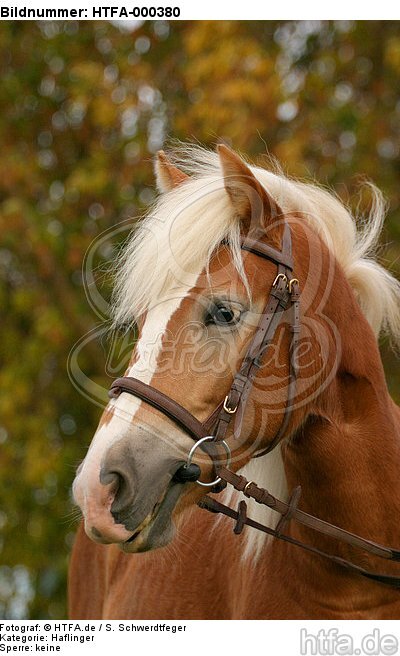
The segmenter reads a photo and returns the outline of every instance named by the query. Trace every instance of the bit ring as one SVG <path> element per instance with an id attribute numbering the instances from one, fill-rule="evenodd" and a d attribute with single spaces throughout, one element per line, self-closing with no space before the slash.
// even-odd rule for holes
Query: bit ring
<path id="1" fill-rule="evenodd" d="M 194 454 L 197 448 L 202 444 L 207 441 L 215 441 L 215 436 L 207 436 L 198 440 L 192 447 L 189 452 L 187 460 L 185 467 L 188 467 L 192 462 Z M 231 461 L 231 451 L 228 445 L 225 440 L 221 440 L 216 443 L 222 445 L 225 451 L 226 455 L 226 467 L 229 468 Z M 198 480 L 195 482 L 198 484 L 205 487 L 212 487 L 221 481 L 221 477 L 217 477 L 215 480 L 209 483 Z"/>

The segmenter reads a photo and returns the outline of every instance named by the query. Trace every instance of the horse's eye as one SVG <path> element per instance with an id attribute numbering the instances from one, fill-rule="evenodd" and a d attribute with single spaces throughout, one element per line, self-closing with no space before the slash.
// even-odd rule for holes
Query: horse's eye
<path id="1" fill-rule="evenodd" d="M 240 318 L 240 312 L 236 311 L 229 307 L 221 304 L 222 305 L 214 305 L 207 315 L 205 321 L 206 325 L 214 324 L 222 326 L 227 326 L 236 324 Z"/>

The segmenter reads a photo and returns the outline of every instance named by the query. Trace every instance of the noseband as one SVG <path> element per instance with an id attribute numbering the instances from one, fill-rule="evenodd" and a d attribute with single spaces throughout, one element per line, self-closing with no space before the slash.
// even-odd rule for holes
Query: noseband
<path id="1" fill-rule="evenodd" d="M 263 310 L 259 323 L 238 371 L 235 375 L 229 392 L 205 422 L 201 422 L 181 405 L 155 388 L 133 377 L 122 377 L 115 380 L 111 386 L 109 394 L 110 398 L 116 398 L 123 392 L 132 394 L 161 412 L 174 422 L 197 442 L 190 451 L 187 466 L 191 461 L 195 450 L 199 447 L 206 451 L 213 459 L 217 459 L 216 445 L 223 445 L 227 459 L 227 467 L 230 463 L 230 450 L 225 440 L 228 428 L 234 418 L 233 433 L 236 440 L 240 437 L 245 410 L 255 377 L 262 364 L 263 355 L 271 343 L 286 310 L 290 310 L 290 320 L 291 340 L 289 350 L 289 379 L 287 400 L 280 429 L 266 448 L 254 455 L 255 458 L 263 456 L 274 448 L 286 432 L 293 409 L 298 371 L 296 352 L 300 329 L 300 303 L 299 280 L 293 277 L 293 266 L 291 233 L 289 225 L 286 221 L 284 226 L 281 251 L 274 248 L 258 240 L 242 238 L 241 249 L 275 263 L 277 271 L 268 300 Z M 220 491 L 226 484 L 217 476 L 210 484 L 197 480 L 198 484 Z"/>

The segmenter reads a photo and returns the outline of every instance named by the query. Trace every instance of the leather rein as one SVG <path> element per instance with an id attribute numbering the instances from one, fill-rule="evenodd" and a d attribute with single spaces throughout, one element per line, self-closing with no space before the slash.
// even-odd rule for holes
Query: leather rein
<path id="1" fill-rule="evenodd" d="M 110 398 L 116 398 L 124 392 L 137 397 L 165 415 L 188 434 L 195 442 L 182 469 L 190 466 L 196 449 L 201 448 L 211 457 L 216 477 L 210 484 L 195 480 L 200 485 L 211 488 L 211 492 L 220 492 L 229 484 L 249 498 L 278 512 L 282 516 L 274 529 L 248 518 L 246 501 L 240 500 L 237 511 L 205 495 L 198 503 L 199 507 L 214 513 L 221 513 L 235 520 L 234 532 L 239 535 L 246 525 L 323 557 L 336 564 L 370 579 L 400 589 L 400 576 L 392 576 L 369 571 L 345 559 L 323 551 L 283 533 L 284 529 L 292 519 L 324 535 L 334 538 L 387 560 L 400 561 L 400 550 L 393 549 L 363 538 L 302 511 L 297 508 L 301 493 L 300 486 L 294 489 L 287 503 L 276 498 L 267 491 L 230 470 L 230 450 L 224 438 L 233 419 L 233 434 L 236 439 L 240 437 L 243 419 L 248 399 L 256 374 L 262 366 L 262 358 L 272 341 L 285 312 L 290 312 L 289 378 L 287 400 L 281 425 L 277 433 L 267 447 L 253 455 L 254 459 L 270 452 L 286 433 L 293 410 L 298 372 L 297 351 L 300 329 L 300 289 L 298 279 L 293 277 L 292 241 L 289 224 L 285 221 L 282 242 L 282 251 L 278 250 L 256 239 L 242 238 L 241 249 L 273 262 L 277 267 L 277 273 L 258 325 L 238 371 L 225 398 L 205 421 L 201 422 L 186 409 L 170 397 L 153 387 L 133 377 L 126 376 L 118 378 L 112 383 L 109 393 Z M 225 451 L 226 467 L 221 465 L 221 445 Z"/>

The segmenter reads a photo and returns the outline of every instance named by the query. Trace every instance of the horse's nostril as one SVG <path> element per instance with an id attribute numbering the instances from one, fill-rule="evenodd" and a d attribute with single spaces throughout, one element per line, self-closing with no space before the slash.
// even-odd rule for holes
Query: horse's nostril
<path id="1" fill-rule="evenodd" d="M 93 536 L 99 539 L 101 539 L 103 538 L 102 534 L 96 527 L 92 526 L 91 529 L 91 533 L 92 531 Z"/>
<path id="2" fill-rule="evenodd" d="M 190 482 L 194 482 L 198 480 L 201 474 L 200 467 L 194 463 L 189 464 L 191 465 L 182 465 L 175 473 L 173 480 L 174 482 L 183 483 Z"/>
<path id="3" fill-rule="evenodd" d="M 130 496 L 130 487 L 128 482 L 125 478 L 123 474 L 117 471 L 108 471 L 110 472 L 102 473 L 100 479 L 102 484 L 108 486 L 108 499 L 112 504 L 112 508 L 115 508 L 116 504 L 120 505 L 121 499 L 125 499 L 126 495 Z"/>
<path id="4" fill-rule="evenodd" d="M 114 495 L 119 490 L 123 483 L 123 477 L 119 472 L 111 471 L 106 473 L 102 473 L 101 478 L 101 482 L 103 485 L 107 485 L 111 486 L 110 490 Z"/>

